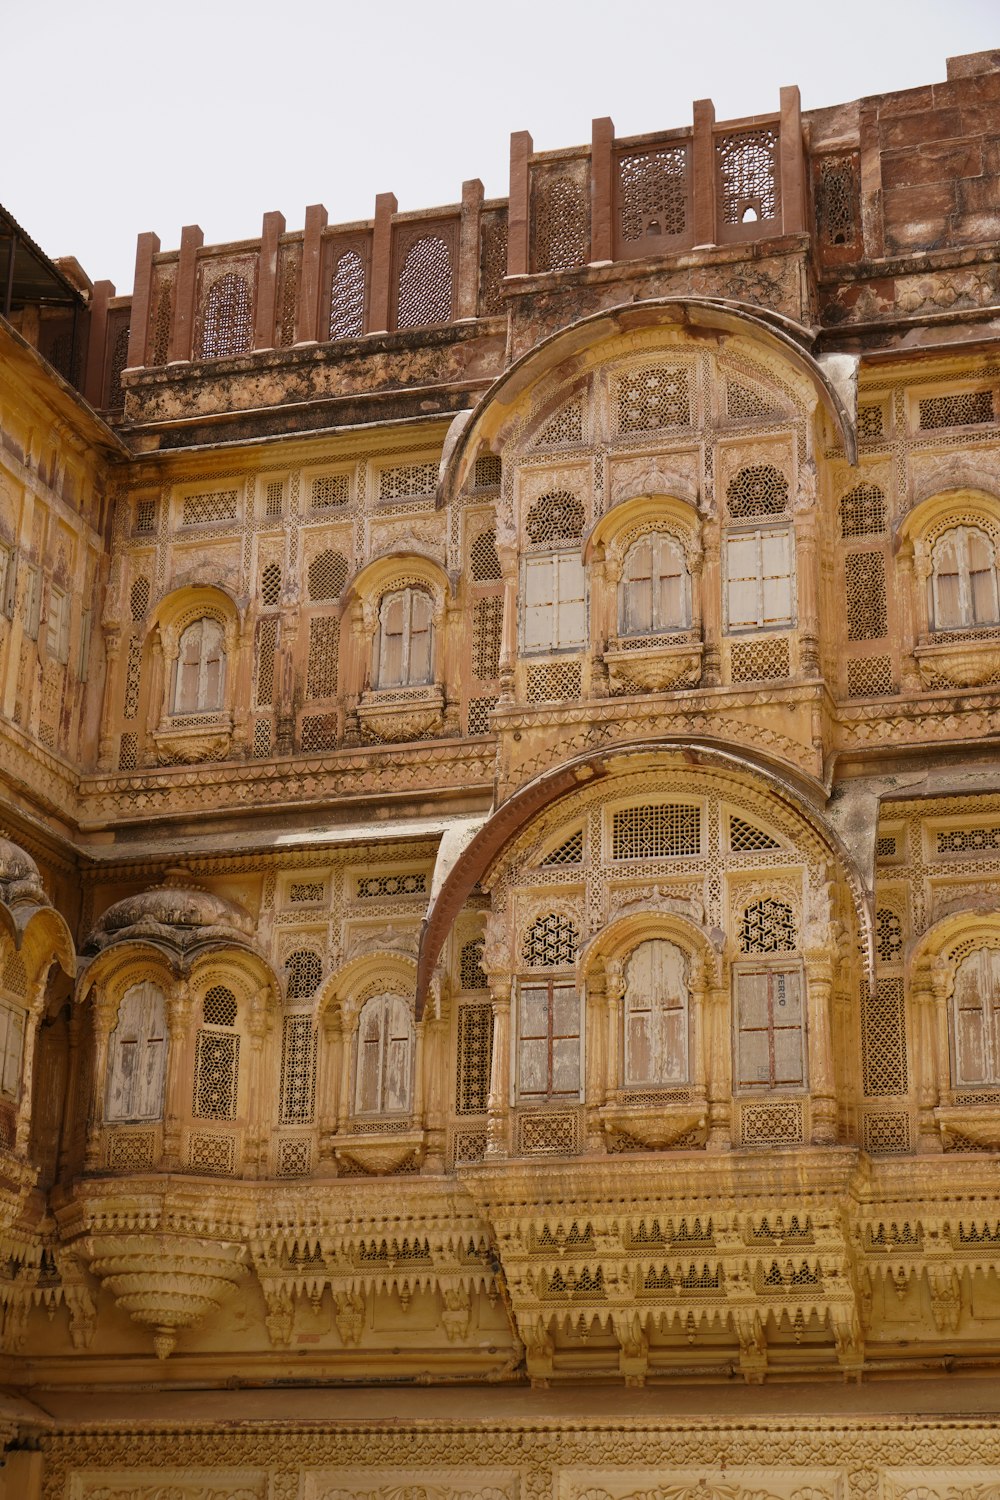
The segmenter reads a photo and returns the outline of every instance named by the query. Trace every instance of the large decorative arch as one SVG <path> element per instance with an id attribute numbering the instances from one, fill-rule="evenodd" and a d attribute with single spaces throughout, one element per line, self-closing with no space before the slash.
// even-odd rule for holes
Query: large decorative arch
<path id="1" fill-rule="evenodd" d="M 417 1016 L 421 1016 L 442 947 L 452 924 L 473 889 L 540 813 L 591 781 L 620 773 L 630 763 L 651 767 L 671 756 L 683 756 L 685 764 L 704 764 L 749 778 L 803 823 L 829 852 L 829 858 L 847 883 L 870 966 L 873 962 L 871 896 L 864 874 L 838 834 L 826 811 L 826 792 L 821 785 L 749 750 L 741 752 L 701 736 L 686 739 L 650 740 L 584 754 L 538 776 L 507 799 L 471 837 L 436 890 L 422 928 L 417 978 Z"/>
<path id="2" fill-rule="evenodd" d="M 593 314 L 548 337 L 516 361 L 486 393 L 456 438 L 443 466 L 438 492 L 438 507 L 448 506 L 466 483 L 480 451 L 499 452 L 497 440 L 525 393 L 564 361 L 568 366 L 601 343 L 656 327 L 679 326 L 718 337 L 747 335 L 787 364 L 813 387 L 841 440 L 850 463 L 856 463 L 855 390 L 856 362 L 847 356 L 817 357 L 813 352 L 814 332 L 777 314 L 731 300 L 693 297 L 669 297 L 619 305 Z"/>

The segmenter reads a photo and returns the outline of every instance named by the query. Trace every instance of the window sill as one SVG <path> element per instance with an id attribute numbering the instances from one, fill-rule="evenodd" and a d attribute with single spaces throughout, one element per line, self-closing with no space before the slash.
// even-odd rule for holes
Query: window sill
<path id="1" fill-rule="evenodd" d="M 418 1165 L 422 1161 L 425 1149 L 424 1131 L 413 1127 L 411 1118 L 374 1117 L 349 1121 L 348 1131 L 333 1138 L 332 1145 L 337 1161 L 376 1176 L 391 1174 L 412 1160 Z"/>
<path id="2" fill-rule="evenodd" d="M 975 1105 L 962 1103 L 960 1094 L 955 1093 L 953 1104 L 936 1108 L 934 1115 L 944 1147 L 965 1145 L 969 1142 L 983 1150 L 1000 1150 L 1000 1109 L 997 1105 L 981 1104 Z"/>
<path id="3" fill-rule="evenodd" d="M 165 718 L 152 734 L 158 763 L 162 765 L 199 763 L 224 760 L 228 756 L 232 735 L 232 717 L 227 713 L 214 712 L 206 715 L 178 715 L 175 719 Z"/>
<path id="4" fill-rule="evenodd" d="M 675 688 L 696 686 L 701 678 L 703 647 L 701 643 L 689 637 L 667 637 L 621 638 L 609 640 L 603 658 L 613 692 L 650 691 L 664 691 Z"/>
<path id="5" fill-rule="evenodd" d="M 400 742 L 418 739 L 434 730 L 441 730 L 444 719 L 444 703 L 442 691 L 438 684 L 372 690 L 364 693 L 356 711 L 361 728 L 382 741 Z"/>
<path id="6" fill-rule="evenodd" d="M 621 1137 L 628 1137 L 653 1150 L 665 1149 L 681 1143 L 703 1145 L 707 1137 L 707 1106 L 704 1100 L 655 1104 L 647 1103 L 629 1103 L 627 1092 L 621 1091 L 615 1101 L 599 1109 L 601 1125 L 608 1144 Z M 637 1091 L 641 1099 L 647 1099 L 652 1091 Z M 680 1091 L 664 1089 L 663 1094 L 667 1097 Z M 693 1135 L 695 1140 L 682 1140 Z"/>
<path id="7" fill-rule="evenodd" d="M 982 627 L 952 632 L 938 632 L 922 639 L 913 650 L 922 682 L 929 688 L 982 686 L 1000 681 L 1000 627 Z"/>

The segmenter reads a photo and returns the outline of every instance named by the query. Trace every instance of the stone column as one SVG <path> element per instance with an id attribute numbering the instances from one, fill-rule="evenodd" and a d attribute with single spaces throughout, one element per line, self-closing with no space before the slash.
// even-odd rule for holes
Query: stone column
<path id="1" fill-rule="evenodd" d="M 609 636 L 613 629 L 611 617 L 611 600 L 615 597 L 617 583 L 621 570 L 620 561 L 615 557 L 605 557 L 602 552 L 593 558 L 588 569 L 589 618 L 590 634 L 590 684 L 592 696 L 607 696 L 609 689 L 608 673 L 604 658 Z"/>
<path id="2" fill-rule="evenodd" d="M 171 363 L 191 361 L 197 311 L 197 258 L 204 241 L 203 231 L 196 224 L 182 227 L 178 262 L 173 321 L 168 358 Z"/>
<path id="3" fill-rule="evenodd" d="M 66 1095 L 59 1131 L 58 1174 L 61 1179 L 69 1175 L 73 1158 L 77 1124 L 77 1113 L 79 1082 L 81 1033 L 83 1028 L 83 1011 L 77 1003 L 71 1007 L 68 1029 L 68 1048 L 66 1078 Z"/>
<path id="4" fill-rule="evenodd" d="M 106 670 L 98 752 L 98 770 L 107 771 L 113 769 L 114 753 L 114 739 L 111 729 L 115 718 L 115 697 L 120 687 L 118 667 L 121 644 L 121 631 L 116 627 L 105 627 L 105 642 Z"/>
<path id="5" fill-rule="evenodd" d="M 607 1061 L 605 1071 L 605 1086 L 604 1103 L 611 1103 L 623 1083 L 623 1061 L 622 1050 L 623 1028 L 623 1002 L 625 983 L 623 965 L 619 959 L 608 960 L 605 966 L 607 1044 Z"/>
<path id="6" fill-rule="evenodd" d="M 146 348 L 150 319 L 155 256 L 160 250 L 160 240 L 153 232 L 138 235 L 130 320 L 130 326 L 127 361 L 128 368 L 140 368 L 146 364 Z"/>
<path id="7" fill-rule="evenodd" d="M 604 972 L 593 972 L 586 982 L 584 1013 L 585 1035 L 585 1061 L 586 1065 L 584 1095 L 587 1149 L 592 1152 L 604 1152 L 604 1137 L 599 1111 L 605 1099 L 607 1086 L 607 1002 L 608 986 Z"/>
<path id="8" fill-rule="evenodd" d="M 29 989 L 22 1056 L 21 1093 L 16 1116 L 14 1148 L 17 1155 L 27 1156 L 30 1141 L 32 1106 L 32 1091 L 34 1059 L 40 1023 L 44 1011 L 48 972 Z"/>
<path id="9" fill-rule="evenodd" d="M 818 554 L 815 510 L 797 513 L 795 524 L 798 635 L 799 643 L 799 675 L 812 679 L 819 674 Z"/>
<path id="10" fill-rule="evenodd" d="M 317 1059 L 317 1088 L 318 1100 L 317 1121 L 319 1133 L 319 1175 L 335 1175 L 335 1169 L 332 1139 L 336 1134 L 342 1090 L 343 1031 L 340 1008 L 336 1002 L 331 1002 L 323 1013 L 317 1031 L 317 1045 L 321 1035 L 324 1040 L 324 1046 Z"/>
<path id="11" fill-rule="evenodd" d="M 179 978 L 169 988 L 166 999 L 166 1016 L 169 1046 L 164 1096 L 162 1166 L 166 1170 L 179 1170 L 181 1166 L 181 1144 L 182 1122 L 192 1114 L 193 1102 L 189 1092 L 192 1084 L 194 1055 L 191 1045 L 192 998 L 188 981 Z"/>
<path id="12" fill-rule="evenodd" d="M 426 1015 L 422 1023 L 424 1030 L 425 1072 L 425 1147 L 424 1168 L 429 1172 L 440 1172 L 444 1170 L 447 1105 L 447 1090 L 450 1080 L 448 1069 L 448 1024 L 444 1017 Z"/>
<path id="13" fill-rule="evenodd" d="M 516 547 L 498 546 L 498 553 L 503 579 L 503 607 L 502 634 L 499 660 L 500 704 L 510 704 L 514 701 L 515 670 L 517 655 L 518 558 Z"/>
<path id="14" fill-rule="evenodd" d="M 106 1095 L 109 1038 L 117 1018 L 118 1005 L 104 993 L 100 994 L 90 991 L 93 1022 L 93 1063 L 92 1092 L 88 1110 L 88 1121 L 84 1160 L 84 1170 L 90 1174 L 99 1171 L 102 1165 L 104 1126 L 104 1103 Z"/>
<path id="15" fill-rule="evenodd" d="M 721 683 L 722 589 L 720 558 L 720 531 L 718 522 L 714 519 L 705 523 L 701 575 L 701 605 L 703 648 L 701 685 L 711 687 Z M 692 587 L 695 581 L 693 574 Z"/>
<path id="16" fill-rule="evenodd" d="M 358 1014 L 354 1014 L 346 1018 L 342 1017 L 342 1040 L 340 1097 L 337 1120 L 337 1128 L 338 1134 L 346 1133 L 349 1120 L 353 1110 L 353 1094 L 351 1072 L 351 1066 L 359 1020 Z"/>
<path id="17" fill-rule="evenodd" d="M 808 1021 L 808 1045 L 809 1087 L 811 1099 L 812 1139 L 815 1144 L 834 1144 L 837 1138 L 837 1107 L 833 1064 L 832 1031 L 833 949 L 832 936 L 830 941 L 805 952 L 806 994 L 805 1014 Z"/>
<path id="18" fill-rule="evenodd" d="M 706 1078 L 709 1130 L 707 1148 L 712 1151 L 729 1151 L 732 1146 L 732 1052 L 730 1026 L 730 986 L 724 981 L 721 985 L 707 987 L 703 1007 L 705 1026 Z"/>
<path id="19" fill-rule="evenodd" d="M 703 1100 L 707 1099 L 708 1060 L 706 1056 L 706 1003 L 708 995 L 707 978 L 703 959 L 696 959 L 692 964 L 690 977 L 689 992 L 691 1011 L 691 1043 L 692 1053 L 689 1069 L 689 1073 L 696 1098 Z"/>
<path id="20" fill-rule="evenodd" d="M 922 691 L 922 684 L 914 651 L 927 617 L 926 596 L 930 568 L 927 556 L 921 556 L 918 568 L 912 547 L 906 543 L 897 556 L 898 641 L 901 689 L 909 693 Z"/>
<path id="21" fill-rule="evenodd" d="M 299 625 L 299 608 L 282 609 L 280 615 L 278 657 L 276 676 L 275 724 L 276 728 L 275 751 L 276 755 L 290 755 L 293 750 L 296 696 L 295 691 L 295 648 Z"/>
<path id="22" fill-rule="evenodd" d="M 244 1145 L 242 1177 L 254 1178 L 267 1172 L 267 1143 L 272 1130 L 271 1121 L 274 1117 L 274 1106 L 268 1107 L 266 1101 L 274 1100 L 276 1092 L 269 1084 L 266 1074 L 264 1042 L 271 1028 L 268 1010 L 268 991 L 256 992 L 251 1000 L 247 1021 L 248 1063 L 244 1085 L 245 1111 Z M 237 1117 L 241 1113 L 237 1099 Z"/>
<path id="23" fill-rule="evenodd" d="M 490 1088 L 488 1107 L 486 1155 L 490 1157 L 506 1157 L 509 1153 L 510 1073 L 510 1016 L 513 981 L 506 975 L 491 976 L 491 1002 L 493 1017 L 493 1043 Z"/>
<path id="24" fill-rule="evenodd" d="M 916 1072 L 914 1088 L 917 1104 L 917 1150 L 922 1154 L 939 1154 L 943 1148 L 934 1112 L 940 1102 L 941 1080 L 939 1061 L 939 1033 L 943 1028 L 944 1054 L 948 1058 L 947 1013 L 947 994 L 938 995 L 929 965 L 923 963 L 913 975 L 910 991 L 911 1008 L 914 1020 L 912 1056 Z"/>
<path id="25" fill-rule="evenodd" d="M 510 144 L 508 251 L 507 276 L 527 275 L 530 268 L 530 158 L 533 151 L 532 137 L 527 131 L 512 132 Z"/>

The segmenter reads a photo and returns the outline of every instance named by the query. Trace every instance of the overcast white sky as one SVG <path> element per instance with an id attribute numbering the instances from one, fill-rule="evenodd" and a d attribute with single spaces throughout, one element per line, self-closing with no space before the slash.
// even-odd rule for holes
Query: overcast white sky
<path id="1" fill-rule="evenodd" d="M 713 97 L 719 120 L 775 110 L 782 84 L 799 83 L 805 109 L 945 79 L 945 57 L 1000 46 L 999 0 L 637 0 L 504 0 L 484 6 L 471 0 L 270 0 L 47 0 L 43 5 L 6 0 L 0 108 L 4 143 L 0 200 L 50 255 L 75 254 L 92 279 L 110 278 L 121 293 L 131 290 L 136 233 L 154 229 L 166 250 L 177 246 L 182 224 L 200 223 L 208 243 L 256 236 L 264 210 L 281 209 L 290 229 L 301 227 L 306 203 L 323 202 L 333 223 L 371 217 L 376 192 L 394 191 L 403 210 L 457 202 L 463 179 L 481 177 L 488 196 L 506 195 L 510 131 L 531 130 L 537 150 L 587 142 L 592 116 L 612 115 L 619 136 L 685 125 L 695 98 Z"/>

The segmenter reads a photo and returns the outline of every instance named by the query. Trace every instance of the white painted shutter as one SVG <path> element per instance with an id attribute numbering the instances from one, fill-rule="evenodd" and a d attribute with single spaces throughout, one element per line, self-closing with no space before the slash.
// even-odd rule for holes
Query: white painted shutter
<path id="1" fill-rule="evenodd" d="M 625 1025 L 626 1083 L 630 1085 L 656 1085 L 687 1080 L 688 1072 L 687 1044 L 688 1026 L 688 1001 L 686 967 L 683 954 L 673 943 L 657 939 L 641 943 L 629 958 L 625 1002 Z"/>
<path id="2" fill-rule="evenodd" d="M 518 1069 L 518 1093 L 522 1098 L 545 1097 L 548 1089 L 548 1027 L 549 1021 L 548 984 L 524 984 L 520 990 Z"/>
<path id="3" fill-rule="evenodd" d="M 410 1109 L 411 1055 L 412 1029 L 409 1005 L 399 996 L 386 996 L 384 1000 L 385 1010 L 384 1035 L 384 1077 L 382 1093 L 382 1106 L 385 1112 L 402 1112 Z"/>
<path id="4" fill-rule="evenodd" d="M 356 1112 L 360 1114 L 378 1112 L 380 1097 L 381 1030 L 383 1018 L 382 996 L 366 1002 L 359 1019 L 358 1040 L 356 1096 Z"/>
<path id="5" fill-rule="evenodd" d="M 25 1012 L 19 1008 L 0 1001 L 0 1092 L 6 1097 L 16 1101 L 20 1092 L 21 1070 L 23 1051 Z"/>
<path id="6" fill-rule="evenodd" d="M 741 973 L 736 977 L 737 1057 L 737 1084 L 741 1087 L 770 1087 L 770 1073 L 768 977 L 764 972 Z"/>
<path id="7" fill-rule="evenodd" d="M 201 661 L 201 622 L 197 621 L 187 627 L 182 634 L 179 644 L 179 651 L 176 668 L 176 682 L 174 702 L 174 713 L 195 713 L 198 707 Z"/>
<path id="8" fill-rule="evenodd" d="M 654 609 L 653 630 L 667 630 L 686 629 L 690 624 L 690 607 L 686 565 L 681 548 L 670 538 L 658 535 L 655 540 L 654 557 Z"/>
<path id="9" fill-rule="evenodd" d="M 207 711 L 221 709 L 223 705 L 225 666 L 224 631 L 217 621 L 205 618 L 202 622 L 202 670 L 198 706 L 199 710 Z"/>
<path id="10" fill-rule="evenodd" d="M 554 559 L 550 557 L 533 557 L 526 560 L 524 577 L 525 583 L 523 638 L 525 651 L 542 651 L 550 648 L 554 641 L 555 592 Z"/>
<path id="11" fill-rule="evenodd" d="M 960 964 L 956 973 L 953 1003 L 955 1015 L 956 1045 L 956 1084 L 971 1084 L 998 1081 L 998 1061 L 1000 1057 L 1000 950 L 981 949 L 972 953 Z"/>
<path id="12" fill-rule="evenodd" d="M 580 1090 L 580 1012 L 579 999 L 574 986 L 555 984 L 552 989 L 551 1019 L 552 1033 L 552 1067 L 551 1094 L 558 1097 L 578 1097 Z"/>
<path id="13" fill-rule="evenodd" d="M 765 626 L 790 623 L 793 617 L 792 592 L 791 538 L 789 532 L 764 532 L 760 537 L 763 606 L 760 623 Z"/>
<path id="14" fill-rule="evenodd" d="M 758 614 L 757 541 L 753 534 L 727 538 L 727 618 L 730 629 L 747 628 L 758 625 Z"/>
<path id="15" fill-rule="evenodd" d="M 774 1087 L 801 1087 L 804 1082 L 804 1061 L 801 975 L 797 971 L 773 972 L 770 979 L 774 1059 Z"/>
<path id="16" fill-rule="evenodd" d="M 561 648 L 586 644 L 585 572 L 581 559 L 575 554 L 559 554 L 554 558 L 557 606 L 554 645 Z"/>
<path id="17" fill-rule="evenodd" d="M 625 573 L 622 586 L 624 591 L 623 632 L 628 635 L 646 635 L 653 632 L 653 575 L 652 542 L 648 536 L 637 541 L 630 549 L 626 558 Z"/>
<path id="18" fill-rule="evenodd" d="M 433 681 L 432 622 L 432 600 L 423 590 L 409 590 L 410 612 L 409 657 L 407 680 L 410 685 L 419 685 Z"/>

